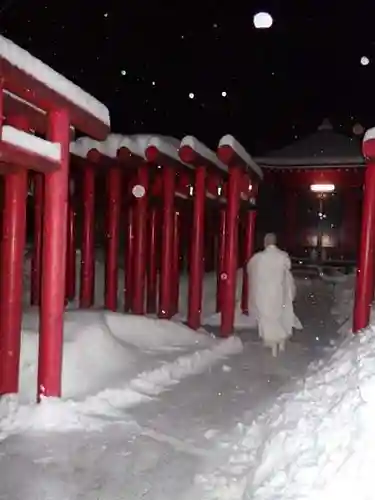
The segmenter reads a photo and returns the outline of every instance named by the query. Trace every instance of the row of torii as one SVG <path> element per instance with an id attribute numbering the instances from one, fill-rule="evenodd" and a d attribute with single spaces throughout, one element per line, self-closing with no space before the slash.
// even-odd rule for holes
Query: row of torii
<path id="1" fill-rule="evenodd" d="M 80 157 L 84 167 L 89 163 L 107 167 L 110 192 L 119 194 L 118 171 L 124 161 L 137 169 L 137 182 L 147 193 L 135 200 L 138 226 L 138 247 L 143 249 L 148 198 L 147 191 L 151 166 L 162 165 L 161 184 L 163 188 L 163 258 L 165 271 L 161 291 L 161 315 L 171 312 L 163 309 L 170 306 L 171 260 L 172 210 L 176 189 L 175 170 L 194 168 L 194 212 L 192 232 L 191 282 L 197 284 L 197 288 L 191 287 L 189 297 L 189 322 L 193 328 L 199 325 L 201 294 L 202 217 L 206 198 L 206 186 L 211 196 L 219 196 L 219 185 L 224 181 L 222 192 L 225 200 L 226 224 L 223 251 L 224 260 L 220 275 L 222 287 L 221 307 L 222 319 L 221 331 L 225 336 L 233 330 L 237 265 L 238 218 L 241 199 L 250 207 L 263 173 L 233 137 L 227 135 L 221 140 L 216 155 L 190 136 L 181 143 L 155 136 L 129 137 L 110 135 L 109 109 L 75 85 L 5 38 L 0 35 L 0 174 L 4 176 L 3 229 L 0 253 L 0 394 L 18 393 L 22 311 L 23 255 L 25 244 L 27 182 L 28 171 L 35 170 L 35 202 L 39 213 L 37 219 L 40 229 L 37 233 L 34 256 L 38 263 L 36 278 L 40 291 L 39 349 L 38 362 L 38 397 L 61 396 L 61 378 L 65 297 L 68 197 L 71 154 Z M 363 149 L 367 164 L 365 179 L 361 239 L 354 313 L 354 332 L 368 326 L 374 291 L 375 208 L 375 129 L 365 135 Z M 247 258 L 252 252 L 255 211 L 248 210 L 245 247 Z M 140 277 L 135 303 L 141 308 L 145 259 L 136 259 L 135 274 Z M 71 144 L 72 129 L 76 129 L 95 140 L 82 139 Z M 92 170 L 84 168 L 86 194 L 92 189 Z M 109 252 L 112 260 L 108 268 L 113 271 L 114 249 Z M 108 288 L 108 302 L 112 300 L 113 288 Z M 86 250 L 93 243 L 86 241 Z M 87 290 L 82 294 L 88 301 Z M 243 299 L 248 294 L 244 288 Z"/>
<path id="2" fill-rule="evenodd" d="M 84 168 L 84 238 L 82 305 L 89 300 L 90 280 L 94 240 L 92 195 L 94 169 L 102 167 L 106 169 L 110 196 L 109 231 L 114 235 L 118 229 L 117 218 L 120 207 L 119 199 L 121 170 L 125 165 L 136 169 L 136 182 L 146 194 L 135 199 L 135 218 L 134 301 L 136 312 L 142 313 L 144 295 L 146 220 L 151 167 L 161 166 L 161 181 L 163 196 L 162 264 L 160 295 L 160 316 L 169 317 L 171 313 L 171 273 L 173 230 L 173 205 L 176 192 L 181 195 L 182 183 L 176 183 L 176 170 L 194 169 L 194 209 L 190 271 L 192 284 L 189 296 L 189 325 L 198 328 L 202 297 L 203 217 L 207 186 L 210 196 L 219 196 L 219 184 L 224 183 L 221 198 L 226 200 L 226 220 L 221 279 L 222 287 L 222 333 L 229 334 L 233 327 L 234 303 L 237 267 L 238 225 L 239 204 L 242 199 L 249 204 L 250 193 L 249 186 L 253 186 L 253 194 L 262 174 L 251 158 L 233 137 L 227 136 L 220 141 L 217 155 L 192 138 L 185 138 L 182 144 L 173 139 L 156 136 L 142 136 L 124 137 L 110 134 L 110 118 L 108 109 L 100 102 L 4 37 L 0 36 L 0 158 L 0 174 L 4 175 L 4 199 L 0 265 L 0 394 L 18 393 L 23 291 L 23 255 L 25 244 L 27 184 L 28 171 L 34 171 L 34 209 L 36 232 L 34 239 L 33 275 L 37 301 L 40 306 L 37 398 L 61 395 L 61 378 L 65 300 L 69 173 L 72 156 L 81 158 Z M 106 305 L 114 309 L 116 281 L 114 277 L 117 255 L 115 238 L 111 238 L 108 247 Z M 72 133 L 76 129 L 92 139 L 84 138 L 71 143 Z M 253 217 L 248 224 L 248 242 L 251 247 L 254 223 Z M 216 181 L 206 183 L 207 177 Z"/>
<path id="3" fill-rule="evenodd" d="M 133 218 L 135 228 L 132 240 L 133 270 L 127 269 L 125 280 L 131 275 L 133 313 L 144 314 L 146 275 L 152 276 L 147 285 L 154 293 L 156 279 L 155 252 L 147 252 L 147 244 L 156 244 L 152 239 L 155 227 L 151 227 L 151 243 L 147 234 L 147 219 L 150 194 L 162 195 L 162 227 L 160 287 L 158 316 L 162 318 L 171 318 L 176 311 L 173 307 L 174 298 L 177 292 L 172 291 L 179 279 L 176 258 L 174 254 L 176 223 L 174 219 L 174 195 L 184 198 L 193 197 L 193 213 L 190 241 L 188 311 L 187 321 L 189 326 L 195 329 L 199 328 L 202 305 L 205 203 L 207 198 L 216 199 L 226 203 L 226 210 L 221 210 L 222 224 L 218 272 L 218 301 L 222 317 L 221 334 L 227 337 L 233 330 L 238 260 L 238 224 L 240 204 L 251 210 L 245 212 L 245 232 L 243 254 L 246 260 L 250 258 L 253 248 L 255 218 L 254 203 L 259 182 L 262 178 L 262 172 L 251 157 L 233 136 L 224 136 L 219 142 L 217 152 L 213 152 L 191 135 L 180 141 L 167 137 L 148 135 L 124 136 L 111 134 L 103 143 L 84 137 L 71 144 L 70 149 L 76 163 L 84 167 L 83 188 L 83 205 L 84 209 L 83 226 L 81 284 L 80 297 L 82 307 L 90 306 L 94 281 L 93 268 L 94 169 L 86 164 L 108 168 L 108 196 L 111 201 L 108 205 L 108 245 L 106 259 L 105 304 L 108 309 L 117 310 L 117 260 L 119 212 L 121 205 L 121 174 L 123 169 L 137 172 L 130 180 L 129 191 L 135 194 Z M 243 273 L 242 300 L 243 310 L 247 310 L 248 294 L 245 267 Z M 150 181 L 157 168 L 161 170 L 152 187 Z M 125 282 L 125 289 L 130 288 L 130 284 Z M 156 219 L 151 218 L 152 225 Z M 180 174 L 177 179 L 176 171 Z"/>

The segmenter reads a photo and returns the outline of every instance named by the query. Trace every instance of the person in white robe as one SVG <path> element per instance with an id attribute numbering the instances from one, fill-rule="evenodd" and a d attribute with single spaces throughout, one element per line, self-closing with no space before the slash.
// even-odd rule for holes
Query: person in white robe
<path id="1" fill-rule="evenodd" d="M 293 303 L 296 293 L 296 289 L 291 270 L 291 261 L 287 253 L 279 249 L 276 245 L 276 236 L 272 233 L 265 235 L 264 244 L 264 250 L 257 253 L 250 259 L 248 265 L 249 287 L 249 306 L 251 313 L 255 316 L 258 326 L 259 335 L 262 339 L 265 346 L 271 348 L 273 356 L 277 356 L 279 351 L 284 351 L 286 340 L 293 334 L 293 328 L 302 329 L 302 325 L 294 313 Z"/>

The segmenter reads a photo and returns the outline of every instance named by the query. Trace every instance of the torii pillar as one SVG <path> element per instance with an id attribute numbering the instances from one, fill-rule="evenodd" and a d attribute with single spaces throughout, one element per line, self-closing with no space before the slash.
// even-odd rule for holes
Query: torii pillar
<path id="1" fill-rule="evenodd" d="M 184 137 L 179 150 L 179 155 L 182 161 L 195 167 L 194 201 L 193 210 L 193 216 L 190 247 L 189 288 L 188 286 L 188 309 L 187 322 L 189 327 L 196 330 L 200 328 L 203 290 L 204 260 L 204 233 L 205 211 L 206 185 L 207 171 L 208 163 L 188 142 L 184 143 L 186 139 Z"/>
<path id="2" fill-rule="evenodd" d="M 357 272 L 353 318 L 353 332 L 356 333 L 369 325 L 370 319 L 371 307 L 374 293 L 374 256 L 375 234 L 375 127 L 366 132 L 363 141 L 363 154 L 366 159 L 366 166 L 361 229 L 359 255 L 359 260 Z"/>
<path id="3" fill-rule="evenodd" d="M 234 327 L 236 298 L 236 287 L 238 264 L 238 238 L 239 212 L 241 196 L 243 189 L 243 172 L 252 170 L 257 173 L 259 177 L 262 175 L 258 167 L 240 144 L 232 136 L 228 135 L 223 137 L 220 141 L 217 153 L 220 160 L 228 166 L 229 174 L 229 179 L 227 193 L 227 207 L 226 226 L 225 249 L 224 271 L 221 276 L 224 284 L 222 289 L 221 308 L 221 335 L 225 337 L 229 336 L 233 331 Z"/>

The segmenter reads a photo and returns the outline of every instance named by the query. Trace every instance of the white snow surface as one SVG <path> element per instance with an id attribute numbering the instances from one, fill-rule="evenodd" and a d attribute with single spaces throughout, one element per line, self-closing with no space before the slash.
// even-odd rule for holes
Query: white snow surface
<path id="1" fill-rule="evenodd" d="M 12 65 L 30 76 L 36 80 L 44 84 L 51 89 L 101 121 L 107 125 L 110 125 L 109 109 L 96 99 L 81 89 L 77 86 L 23 49 L 15 44 L 7 38 L 0 36 L 0 57 L 6 60 Z"/>
<path id="2" fill-rule="evenodd" d="M 180 146 L 180 141 L 176 138 L 154 134 L 137 134 L 128 136 L 119 134 L 110 134 L 105 141 L 97 141 L 87 137 L 82 137 L 78 139 L 70 144 L 70 152 L 78 156 L 85 158 L 90 150 L 95 149 L 101 153 L 111 158 L 116 158 L 119 150 L 122 148 L 126 148 L 132 153 L 146 160 L 146 149 L 150 146 L 156 146 L 160 152 L 180 162 L 178 154 L 178 149 Z"/>
<path id="3" fill-rule="evenodd" d="M 249 167 L 257 174 L 260 179 L 263 179 L 263 173 L 261 169 L 241 144 L 231 135 L 227 134 L 220 139 L 219 143 L 219 147 L 226 146 L 230 146 L 239 157 L 243 160 L 245 164 Z"/>
<path id="4" fill-rule="evenodd" d="M 53 143 L 20 130 L 8 125 L 2 126 L 1 140 L 20 148 L 40 155 L 51 159 L 57 162 L 61 160 L 61 145 L 57 143 Z"/>
<path id="5" fill-rule="evenodd" d="M 334 498 L 368 500 L 373 498 L 374 429 L 375 395 L 375 329 L 371 328 L 361 337 L 348 337 L 335 349 L 306 367 L 317 355 L 298 342 L 288 344 L 286 353 L 275 359 L 257 341 L 248 322 L 245 337 L 216 340 L 202 330 L 196 334 L 178 322 L 105 312 L 101 310 L 79 311 L 73 309 L 66 312 L 64 336 L 63 393 L 62 400 L 46 399 L 39 405 L 32 404 L 36 393 L 37 311 L 29 308 L 24 313 L 21 367 L 21 392 L 19 398 L 9 397 L 0 399 L 0 498 L 40 500 L 98 500 L 140 499 L 161 500 L 285 500 L 321 500 Z M 204 317 L 214 317 L 216 277 L 207 275 L 204 289 Z M 186 281 L 181 279 L 180 316 L 186 315 Z M 97 261 L 97 300 L 102 296 L 103 264 Z M 297 280 L 298 293 L 309 295 L 312 280 Z M 334 284 L 342 290 L 351 288 L 350 279 Z M 29 289 L 29 275 L 26 271 L 24 286 Z M 335 289 L 334 298 L 339 301 L 342 295 Z M 332 285 L 320 281 L 325 290 Z"/>
<path id="6" fill-rule="evenodd" d="M 373 127 L 367 130 L 366 131 L 363 138 L 363 142 L 369 141 L 370 140 L 375 139 L 375 127 Z"/>
<path id="7" fill-rule="evenodd" d="M 216 154 L 206 146 L 193 136 L 185 136 L 182 140 L 180 146 L 181 148 L 185 146 L 189 147 L 197 153 L 207 160 L 212 163 L 220 169 L 226 171 L 229 169 L 224 163 L 220 161 Z"/>
<path id="8" fill-rule="evenodd" d="M 328 361 L 315 364 L 310 367 L 308 376 L 292 386 L 278 397 L 274 403 L 249 426 L 239 425 L 237 429 L 237 441 L 231 443 L 233 453 L 226 464 L 208 475 L 196 477 L 197 482 L 203 485 L 206 492 L 202 499 L 235 499 L 274 500 L 278 499 L 295 500 L 322 500 L 334 498 L 368 500 L 373 499 L 373 466 L 375 455 L 373 445 L 375 434 L 373 424 L 375 409 L 375 375 L 373 367 L 375 360 L 375 328 L 371 327 L 359 338 L 349 337 Z"/>

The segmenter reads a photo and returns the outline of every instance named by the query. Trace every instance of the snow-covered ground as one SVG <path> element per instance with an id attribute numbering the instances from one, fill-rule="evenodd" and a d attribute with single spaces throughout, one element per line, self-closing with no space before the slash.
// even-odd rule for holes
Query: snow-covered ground
<path id="1" fill-rule="evenodd" d="M 370 426 L 375 398 L 374 380 L 371 373 L 375 338 L 371 329 L 359 340 L 335 333 L 350 313 L 341 306 L 344 297 L 350 303 L 351 278 L 335 283 L 314 279 L 298 279 L 298 312 L 306 328 L 291 341 L 285 353 L 275 360 L 260 344 L 250 322 L 233 338 L 221 341 L 209 335 L 217 329 L 214 313 L 214 276 L 207 276 L 204 297 L 205 330 L 195 333 L 179 323 L 105 312 L 100 310 L 77 312 L 74 308 L 66 313 L 62 400 L 48 400 L 37 406 L 31 403 L 36 394 L 37 310 L 26 309 L 24 317 L 21 368 L 21 391 L 19 400 L 4 397 L 0 402 L 0 499 L 61 500 L 121 500 L 125 499 L 176 500 L 301 499 L 344 498 L 349 491 L 360 500 L 370 498 L 370 465 L 357 466 L 373 458 L 365 456 L 366 446 L 374 438 Z M 102 263 L 97 264 L 97 279 L 101 283 L 103 275 Z M 358 494 L 358 484 L 365 485 L 363 497 Z M 185 296 L 186 284 L 181 283 L 181 297 Z M 180 310 L 183 318 L 185 301 L 181 299 Z M 343 490 L 339 490 L 341 477 L 345 483 Z M 100 287 L 96 298 L 103 297 Z M 26 272 L 25 287 L 29 284 Z"/>

